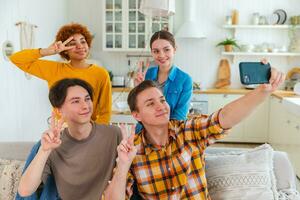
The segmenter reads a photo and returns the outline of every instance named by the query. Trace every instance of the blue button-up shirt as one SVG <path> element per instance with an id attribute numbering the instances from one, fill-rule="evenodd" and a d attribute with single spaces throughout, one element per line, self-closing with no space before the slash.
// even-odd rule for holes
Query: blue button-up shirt
<path id="1" fill-rule="evenodd" d="M 174 65 L 170 69 L 169 75 L 164 85 L 163 89 L 163 93 L 166 99 L 166 100 L 170 107 L 170 119 L 185 120 L 187 117 L 189 107 L 192 95 L 192 78 L 186 73 Z M 150 80 L 157 81 L 159 68 L 158 66 L 153 66 L 148 69 L 144 80 Z M 138 133 L 142 128 L 141 124 L 137 124 L 136 133 Z"/>

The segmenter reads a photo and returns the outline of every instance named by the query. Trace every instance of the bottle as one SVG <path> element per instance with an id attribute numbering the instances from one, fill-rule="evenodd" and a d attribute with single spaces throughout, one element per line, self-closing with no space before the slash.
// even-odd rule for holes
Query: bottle
<path id="1" fill-rule="evenodd" d="M 236 9 L 232 11 L 232 23 L 233 25 L 237 25 L 239 22 L 239 14 L 238 9 L 237 11 Z"/>
<path id="2" fill-rule="evenodd" d="M 258 25 L 259 23 L 259 18 L 260 16 L 258 12 L 256 12 L 252 14 L 252 24 L 254 25 Z"/>

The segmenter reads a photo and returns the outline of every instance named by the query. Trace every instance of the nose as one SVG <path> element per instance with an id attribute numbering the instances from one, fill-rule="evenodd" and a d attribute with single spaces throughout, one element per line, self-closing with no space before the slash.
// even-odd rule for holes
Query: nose
<path id="1" fill-rule="evenodd" d="M 158 53 L 158 57 L 163 57 L 164 56 L 164 52 L 163 51 L 159 51 Z"/>
<path id="2" fill-rule="evenodd" d="M 76 48 L 81 48 L 82 46 L 83 45 L 79 42 L 76 43 Z"/>
<path id="3" fill-rule="evenodd" d="M 88 103 L 89 102 L 83 101 L 82 100 L 81 107 L 82 109 L 87 110 L 89 106 Z"/>
<path id="4" fill-rule="evenodd" d="M 159 110 L 157 111 L 162 110 L 164 109 L 164 104 L 160 102 L 157 102 L 156 104 L 156 108 L 155 106 L 156 110 Z"/>

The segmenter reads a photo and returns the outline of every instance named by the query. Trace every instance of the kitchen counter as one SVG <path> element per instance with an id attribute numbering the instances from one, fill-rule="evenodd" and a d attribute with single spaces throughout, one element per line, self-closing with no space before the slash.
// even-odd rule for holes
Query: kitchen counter
<path id="1" fill-rule="evenodd" d="M 194 90 L 193 93 L 196 94 L 245 94 L 252 91 L 253 90 L 243 89 L 217 89 L 211 88 L 213 89 L 199 90 Z M 273 91 L 272 95 L 280 99 L 284 98 L 285 97 L 292 97 L 296 96 L 294 92 L 292 91 L 278 90 L 274 92 Z M 112 88 L 112 92 L 131 92 L 129 91 L 133 88 Z"/>

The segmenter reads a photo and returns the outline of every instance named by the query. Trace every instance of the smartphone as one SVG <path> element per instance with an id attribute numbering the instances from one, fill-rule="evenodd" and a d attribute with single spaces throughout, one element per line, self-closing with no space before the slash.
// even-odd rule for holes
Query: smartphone
<path id="1" fill-rule="evenodd" d="M 245 85 L 269 83 L 269 81 L 271 74 L 271 68 L 269 62 L 268 64 L 264 64 L 261 62 L 241 62 L 240 64 L 239 62 L 240 77 L 241 83 Z"/>

